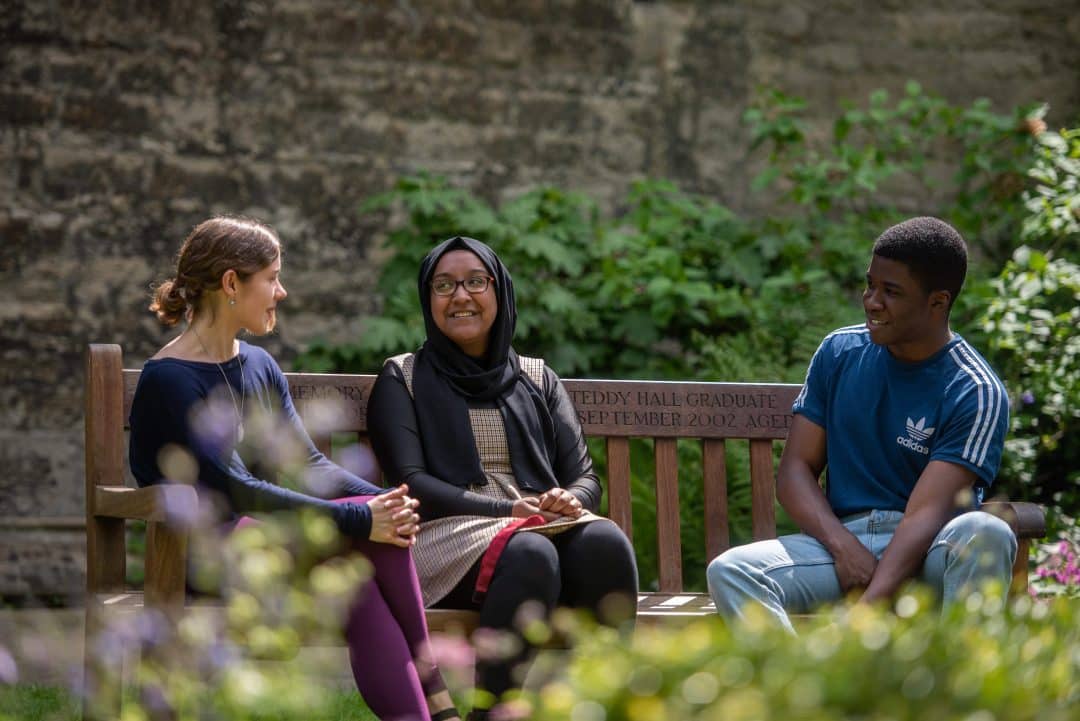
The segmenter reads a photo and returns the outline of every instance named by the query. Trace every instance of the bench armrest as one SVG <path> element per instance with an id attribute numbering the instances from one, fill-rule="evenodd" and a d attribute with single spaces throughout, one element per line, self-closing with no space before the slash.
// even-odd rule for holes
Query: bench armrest
<path id="1" fill-rule="evenodd" d="M 197 516 L 198 498 L 194 487 L 178 484 L 163 484 L 142 488 L 131 488 L 123 486 L 94 486 L 92 516 L 97 519 L 125 519 L 147 521 L 144 589 L 147 604 L 169 612 L 177 612 L 183 609 L 185 595 L 188 534 Z M 93 593 L 107 585 L 117 589 L 123 586 L 124 568 L 123 559 L 124 547 L 122 523 L 111 547 L 102 541 L 106 547 L 101 555 L 111 561 L 108 584 L 97 579 L 102 573 L 88 573 L 88 589 Z M 88 524 L 88 545 L 94 536 Z"/>
<path id="2" fill-rule="evenodd" d="M 94 490 L 93 515 L 100 517 L 130 519 L 152 522 L 168 522 L 187 527 L 196 519 L 198 501 L 197 493 L 193 487 L 179 484 L 161 484 L 140 488 L 132 488 L 124 486 L 96 486 Z"/>
<path id="3" fill-rule="evenodd" d="M 992 501 L 981 504 L 981 509 L 1007 521 L 1019 539 L 1038 539 L 1043 537 L 1046 532 L 1045 510 L 1037 504 L 1026 502 Z"/>

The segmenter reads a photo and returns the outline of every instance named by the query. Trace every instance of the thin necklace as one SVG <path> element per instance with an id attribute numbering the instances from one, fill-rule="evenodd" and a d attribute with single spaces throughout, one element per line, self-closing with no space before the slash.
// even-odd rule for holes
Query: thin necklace
<path id="1" fill-rule="evenodd" d="M 202 349 L 208 358 L 210 358 L 218 368 L 224 380 L 238 418 L 238 431 L 237 440 L 241 443 L 244 439 L 243 411 L 244 403 L 244 397 L 243 390 L 245 383 L 242 357 L 237 356 L 240 368 L 241 378 L 240 400 L 237 404 L 236 395 L 221 364 L 212 358 L 193 324 L 190 328 L 195 335 Z"/>

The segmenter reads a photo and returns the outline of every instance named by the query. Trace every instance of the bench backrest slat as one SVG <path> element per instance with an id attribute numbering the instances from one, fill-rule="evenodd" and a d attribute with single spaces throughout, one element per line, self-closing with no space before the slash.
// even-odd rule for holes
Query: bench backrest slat
<path id="1" fill-rule="evenodd" d="M 626 437 L 613 437 L 606 439 L 608 482 L 607 487 L 609 510 L 608 515 L 626 534 L 629 539 L 633 541 L 631 503 L 629 441 Z"/>
<path id="2" fill-rule="evenodd" d="M 332 436 L 329 434 L 322 433 L 311 436 L 318 450 L 328 457 L 330 457 L 332 452 Z"/>
<path id="3" fill-rule="evenodd" d="M 768 440 L 754 439 L 750 441 L 750 459 L 752 523 L 753 540 L 760 540 L 775 538 L 776 534 L 775 509 L 774 503 L 775 493 L 775 479 L 773 461 L 772 442 Z"/>
<path id="4" fill-rule="evenodd" d="M 725 441 L 721 439 L 707 439 L 703 442 L 703 491 L 707 558 L 711 559 L 730 547 L 730 529 L 729 531 Z"/>
<path id="5" fill-rule="evenodd" d="M 709 559 L 731 546 L 725 439 L 749 439 L 753 538 L 775 537 L 773 441 L 785 439 L 792 419 L 790 407 L 801 386 L 789 384 L 759 384 L 567 379 L 565 383 L 586 435 L 606 441 L 608 515 L 633 539 L 631 484 L 630 438 L 653 438 L 654 449 L 659 587 L 662 592 L 682 591 L 678 452 L 677 439 L 693 439 L 702 442 L 706 543 Z M 126 428 L 139 370 L 119 370 L 120 352 L 119 346 L 93 346 L 88 366 L 87 440 L 89 450 L 93 434 L 93 453 L 88 452 L 88 498 L 93 483 L 113 483 L 106 478 L 122 478 L 123 440 L 117 429 Z M 318 448 L 329 455 L 334 434 L 347 434 L 365 443 L 367 430 L 367 405 L 375 375 L 286 373 L 293 398 Z M 684 475 L 683 482 L 697 482 Z"/>
<path id="6" fill-rule="evenodd" d="M 682 571 L 678 473 L 677 439 L 671 438 L 656 438 L 654 442 L 656 498 L 657 542 L 657 556 L 660 591 L 676 592 L 682 589 Z"/>

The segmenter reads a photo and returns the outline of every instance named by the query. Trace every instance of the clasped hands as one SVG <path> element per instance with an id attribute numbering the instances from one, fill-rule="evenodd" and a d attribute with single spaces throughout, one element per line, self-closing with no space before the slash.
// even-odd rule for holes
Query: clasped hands
<path id="1" fill-rule="evenodd" d="M 541 515 L 547 523 L 566 517 L 573 519 L 581 517 L 584 512 L 581 501 L 566 489 L 560 488 L 553 488 L 538 496 L 524 497 L 514 501 L 512 516 L 518 518 L 524 518 L 534 515 Z"/>
<path id="2" fill-rule="evenodd" d="M 386 493 L 376 496 L 367 502 L 372 514 L 370 540 L 402 547 L 410 547 L 415 544 L 420 520 L 416 511 L 420 502 L 408 495 L 408 486 L 403 484 Z M 520 498 L 514 502 L 512 516 L 520 519 L 539 514 L 547 523 L 565 517 L 576 519 L 583 515 L 584 511 L 580 500 L 566 489 L 554 488 L 538 496 Z"/>
<path id="3" fill-rule="evenodd" d="M 388 492 L 374 497 L 367 501 L 372 517 L 369 539 L 376 542 L 392 544 L 401 547 L 410 547 L 415 544 L 420 519 L 416 511 L 419 505 L 419 501 L 408 496 L 408 485 L 402 484 Z"/>

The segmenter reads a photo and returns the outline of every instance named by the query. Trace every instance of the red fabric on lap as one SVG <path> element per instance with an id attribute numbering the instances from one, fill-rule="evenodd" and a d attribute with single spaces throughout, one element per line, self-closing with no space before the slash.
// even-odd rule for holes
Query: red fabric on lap
<path id="1" fill-rule="evenodd" d="M 482 557 L 480 569 L 474 589 L 474 600 L 478 603 L 488 590 L 497 562 L 509 540 L 518 529 L 542 525 L 547 522 L 541 514 L 534 514 L 522 519 L 517 519 L 499 531 Z"/>

